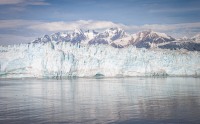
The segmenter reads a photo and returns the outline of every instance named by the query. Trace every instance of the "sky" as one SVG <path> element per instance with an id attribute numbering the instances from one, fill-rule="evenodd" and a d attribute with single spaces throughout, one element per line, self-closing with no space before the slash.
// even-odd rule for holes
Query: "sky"
<path id="1" fill-rule="evenodd" d="M 149 29 L 160 32 L 166 33 L 176 38 L 186 36 L 190 37 L 200 33 L 200 0 L 0 0 L 0 45 L 16 44 L 21 43 L 25 43 L 30 42 L 39 37 L 43 36 L 45 34 L 51 34 L 56 32 L 72 30 L 79 28 L 86 30 L 102 30 L 113 27 L 119 27 L 130 33 L 135 33 L 144 30 L 149 30 Z"/>

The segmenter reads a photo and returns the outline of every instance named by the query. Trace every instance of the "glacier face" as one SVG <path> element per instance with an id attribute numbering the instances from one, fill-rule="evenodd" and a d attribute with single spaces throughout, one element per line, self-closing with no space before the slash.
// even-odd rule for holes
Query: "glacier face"
<path id="1" fill-rule="evenodd" d="M 80 77 L 92 77 L 100 75 L 100 76 L 111 77 L 139 76 L 200 76 L 200 53 L 196 51 L 178 50 L 149 49 L 139 48 L 134 47 L 136 46 L 131 46 L 121 49 L 113 47 L 107 44 L 105 45 L 102 44 L 98 45 L 78 44 L 74 44 L 67 42 L 49 42 L 45 43 L 36 43 L 16 45 L 4 47 L 0 45 L 0 78 L 16 78 L 27 77 L 50 78 L 71 77 L 75 76 Z"/>

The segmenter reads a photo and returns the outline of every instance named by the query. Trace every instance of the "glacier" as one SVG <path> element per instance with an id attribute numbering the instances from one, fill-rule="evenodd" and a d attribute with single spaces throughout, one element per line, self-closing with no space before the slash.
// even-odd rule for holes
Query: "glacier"
<path id="1" fill-rule="evenodd" d="M 134 46 L 129 46 L 125 48 L 115 48 L 108 44 L 102 44 L 94 45 L 75 43 L 75 44 L 68 42 L 49 42 L 45 43 L 37 43 L 23 44 L 4 46 L 0 46 L 0 78 L 22 78 L 26 77 L 47 78 L 56 78 L 81 77 L 94 77 L 98 76 L 109 77 L 117 77 L 140 76 L 200 76 L 200 53 L 197 51 L 190 51 L 183 49 L 178 50 L 160 49 L 159 48 L 153 49 L 137 48 Z"/>

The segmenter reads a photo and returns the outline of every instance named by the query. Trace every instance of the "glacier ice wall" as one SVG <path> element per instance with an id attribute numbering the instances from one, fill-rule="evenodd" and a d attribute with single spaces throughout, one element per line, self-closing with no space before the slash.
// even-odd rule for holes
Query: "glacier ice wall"
<path id="1" fill-rule="evenodd" d="M 126 48 L 120 49 L 107 45 L 78 45 L 80 44 L 73 45 L 67 42 L 62 42 L 58 44 L 51 42 L 44 44 L 40 43 L 36 44 L 24 44 L 4 47 L 0 45 L 0 78 L 10 78 L 27 77 L 50 78 L 69 77 L 73 76 L 82 77 L 92 77 L 96 75 L 102 75 L 106 77 L 113 77 L 136 76 L 194 76 L 192 75 L 199 76 L 200 74 L 200 52 L 192 52 L 184 50 L 173 50 L 153 49 L 149 50 L 142 48 L 143 49 L 136 48 L 132 46 Z"/>

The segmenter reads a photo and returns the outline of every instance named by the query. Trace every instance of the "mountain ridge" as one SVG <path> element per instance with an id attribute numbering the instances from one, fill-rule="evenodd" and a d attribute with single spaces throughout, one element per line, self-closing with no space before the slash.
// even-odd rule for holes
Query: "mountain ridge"
<path id="1" fill-rule="evenodd" d="M 119 28 L 110 28 L 100 32 L 98 32 L 94 30 L 88 30 L 84 31 L 81 29 L 76 29 L 70 32 L 58 32 L 51 35 L 44 35 L 44 36 L 33 41 L 32 43 L 40 43 L 55 42 L 59 43 L 60 42 L 69 42 L 73 44 L 79 43 L 82 44 L 96 45 L 101 44 L 107 44 L 112 46 L 116 48 L 124 48 L 131 45 L 135 46 L 138 48 L 144 48 L 149 49 L 154 48 L 169 49 L 173 50 L 174 49 L 186 49 L 190 51 L 200 51 L 200 34 L 196 35 L 193 37 L 189 38 L 185 37 L 177 39 L 164 33 L 157 32 L 150 30 L 146 30 L 138 32 L 139 33 L 130 34 L 124 31 L 123 29 Z"/>

